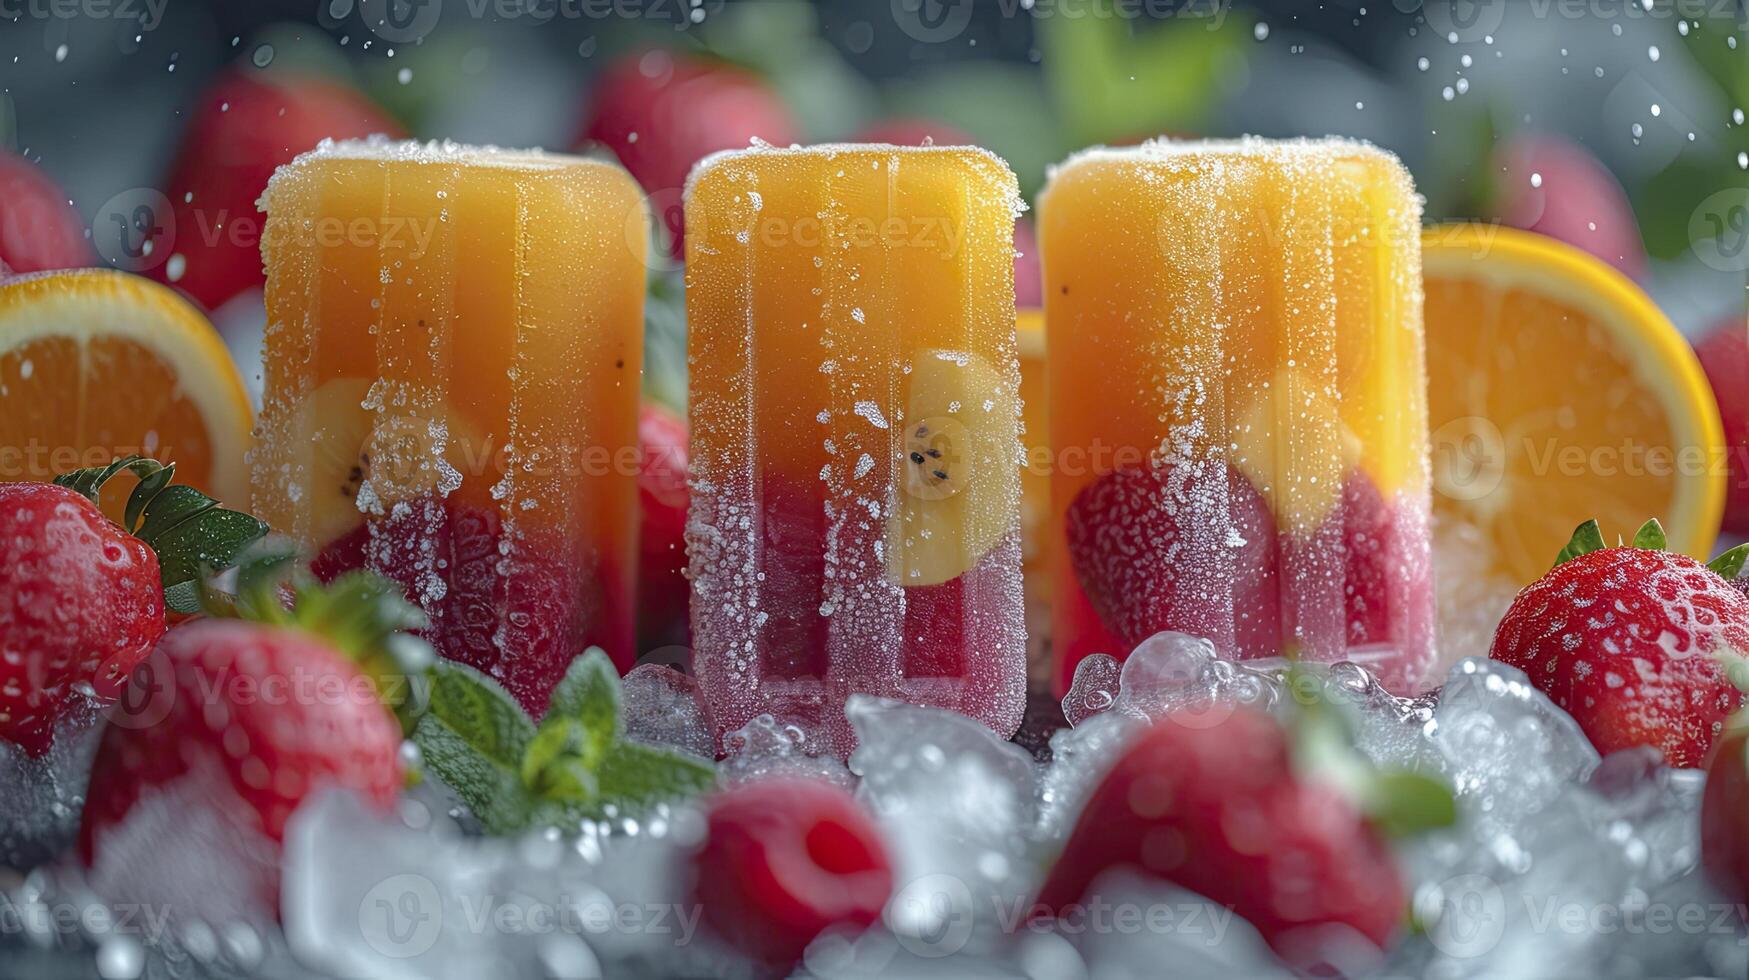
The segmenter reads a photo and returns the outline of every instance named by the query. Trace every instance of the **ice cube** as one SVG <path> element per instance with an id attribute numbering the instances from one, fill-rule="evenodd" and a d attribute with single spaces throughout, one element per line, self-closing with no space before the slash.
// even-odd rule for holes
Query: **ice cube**
<path id="1" fill-rule="evenodd" d="M 829 749 L 798 726 L 780 722 L 770 714 L 755 716 L 746 726 L 724 737 L 724 750 L 727 756 L 719 767 L 719 773 L 727 785 L 770 776 L 795 776 L 827 780 L 847 789 L 853 788 L 855 781 L 844 764 Z"/>
<path id="2" fill-rule="evenodd" d="M 1142 980 L 1169 975 L 1174 978 L 1282 978 L 1291 977 L 1251 925 L 1229 909 L 1169 883 L 1122 868 L 1099 877 L 1089 892 L 1099 903 L 1086 906 L 1087 926 L 1072 938 L 1085 960 L 1086 976 L 1093 980 Z"/>
<path id="3" fill-rule="evenodd" d="M 283 917 L 290 947 L 309 966 L 343 976 L 430 978 L 508 976 L 702 975 L 701 957 L 722 959 L 722 951 L 694 943 L 698 917 L 684 898 L 680 859 L 702 834 L 703 820 L 695 811 L 660 808 L 642 820 L 586 825 L 580 837 L 539 830 L 517 839 L 490 839 L 448 835 L 372 814 L 349 794 L 330 791 L 310 800 L 294 817 L 287 831 Z"/>
<path id="4" fill-rule="evenodd" d="M 895 862 L 895 892 L 883 919 L 903 945 L 945 949 L 949 952 L 994 945 L 1005 929 L 998 912 L 1017 907 L 1035 884 L 1030 835 L 1036 823 L 1037 771 L 1030 755 L 975 720 L 953 712 L 855 694 L 845 709 L 860 743 L 850 759 L 851 770 L 862 777 L 856 793 L 879 820 Z"/>
<path id="5" fill-rule="evenodd" d="M 1085 658 L 1077 664 L 1069 690 L 1062 700 L 1063 714 L 1071 726 L 1078 725 L 1087 718 L 1111 708 L 1121 688 L 1121 663 L 1109 654 L 1095 653 Z"/>
<path id="6" fill-rule="evenodd" d="M 1448 675 L 1435 716 L 1434 739 L 1444 758 L 1444 766 L 1468 818 L 1477 821 L 1479 834 L 1495 830 L 1507 834 L 1560 795 L 1565 787 L 1588 776 L 1599 762 L 1598 754 L 1575 721 L 1533 686 L 1521 671 L 1486 658 L 1468 658 L 1455 665 Z"/>
<path id="7" fill-rule="evenodd" d="M 31 758 L 15 745 L 0 739 L 0 866 L 27 870 L 67 850 L 77 833 L 90 768 L 101 735 L 101 713 L 89 703 L 70 712 L 56 727 L 49 749 L 42 757 Z"/>
<path id="8" fill-rule="evenodd" d="M 700 696 L 699 689 L 694 678 L 666 666 L 648 663 L 633 668 L 622 680 L 623 713 L 628 737 L 647 743 L 675 747 L 707 759 L 715 759 L 714 728 Z"/>
<path id="9" fill-rule="evenodd" d="M 1040 840 L 1060 844 L 1066 840 L 1087 799 L 1115 762 L 1125 743 L 1148 723 L 1123 712 L 1108 711 L 1088 718 L 1076 727 L 1059 731 L 1050 739 L 1051 761 L 1040 780 L 1037 836 Z"/>
<path id="10" fill-rule="evenodd" d="M 88 878 L 92 890 L 109 905 L 166 909 L 180 932 L 231 923 L 270 924 L 275 920 L 273 887 L 277 880 L 278 845 L 253 828 L 259 820 L 250 805 L 241 799 L 216 760 L 197 755 L 186 774 L 142 795 L 120 823 L 99 832 L 94 843 L 95 859 Z"/>

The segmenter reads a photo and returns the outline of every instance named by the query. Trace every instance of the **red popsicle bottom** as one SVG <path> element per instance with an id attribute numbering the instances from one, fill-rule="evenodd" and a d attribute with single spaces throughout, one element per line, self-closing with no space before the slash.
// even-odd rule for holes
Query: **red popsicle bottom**
<path id="1" fill-rule="evenodd" d="M 696 522 L 714 514 L 704 548 L 694 546 L 694 671 L 715 718 L 718 740 L 765 713 L 807 732 L 817 750 L 847 756 L 857 742 L 843 711 L 849 696 L 859 693 L 952 710 L 979 720 L 1006 738 L 1018 727 L 1025 703 L 1025 640 L 1018 531 L 1006 536 L 959 575 L 940 584 L 903 587 L 889 580 L 881 557 L 882 523 L 849 515 L 833 521 L 821 500 L 768 478 L 750 535 L 729 537 L 719 530 L 747 525 L 734 519 L 735 507 L 708 494 L 695 498 Z"/>
<path id="2" fill-rule="evenodd" d="M 1121 659 L 1150 635 L 1169 629 L 1210 639 L 1223 658 L 1242 660 L 1285 657 L 1321 662 L 1349 660 L 1366 665 L 1393 693 L 1419 693 L 1435 660 L 1434 610 L 1427 501 L 1403 495 L 1387 501 L 1367 474 L 1353 469 L 1344 480 L 1341 497 L 1324 522 L 1308 534 L 1281 532 L 1265 498 L 1241 472 L 1220 461 L 1112 471 L 1080 490 L 1064 517 L 1065 554 L 1071 574 L 1061 583 L 1054 626 L 1059 690 L 1066 690 L 1081 659 L 1103 652 Z"/>
<path id="3" fill-rule="evenodd" d="M 626 575 L 600 559 L 586 543 L 570 540 L 561 530 L 523 524 L 508 529 L 498 509 L 460 503 L 452 497 L 395 506 L 388 515 L 367 521 L 323 548 L 312 563 L 312 571 L 325 582 L 349 570 L 368 567 L 401 584 L 432 621 L 423 634 L 443 656 L 481 670 L 500 682 L 536 719 L 545 713 L 551 693 L 574 658 L 592 645 L 602 647 L 624 673 L 636 658 Z"/>

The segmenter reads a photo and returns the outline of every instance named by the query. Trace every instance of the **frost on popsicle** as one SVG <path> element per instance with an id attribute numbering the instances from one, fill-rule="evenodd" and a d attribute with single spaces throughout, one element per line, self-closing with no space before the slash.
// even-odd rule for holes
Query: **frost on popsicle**
<path id="1" fill-rule="evenodd" d="M 572 656 L 594 643 L 630 667 L 636 520 L 635 471 L 616 462 L 635 446 L 644 274 L 644 208 L 637 187 L 617 167 L 579 158 L 485 147 L 375 140 L 326 143 L 278 171 L 265 196 L 268 329 L 265 351 L 265 399 L 252 460 L 256 506 L 271 524 L 297 537 L 324 577 L 367 566 L 400 581 L 432 621 L 428 634 L 443 654 L 492 674 L 537 716 Z"/>
<path id="2" fill-rule="evenodd" d="M 1273 142 L 1250 139 L 1228 143 L 1150 142 L 1136 148 L 1086 150 L 1055 170 L 1040 204 L 1053 387 L 1056 523 L 1063 535 L 1054 632 L 1064 686 L 1083 657 L 1096 652 L 1120 654 L 1162 629 L 1209 637 L 1223 656 L 1241 659 L 1290 655 L 1323 662 L 1364 661 L 1395 691 L 1420 690 L 1434 655 L 1419 243 L 1420 204 L 1407 174 L 1392 156 L 1365 144 L 1339 140 Z"/>
<path id="3" fill-rule="evenodd" d="M 1013 177 L 999 159 L 975 149 L 824 146 L 805 149 L 758 148 L 713 156 L 697 166 L 688 185 L 688 310 L 691 351 L 692 509 L 689 533 L 697 673 L 721 733 L 736 731 L 764 713 L 805 730 L 842 758 L 856 743 L 842 706 L 856 692 L 951 708 L 1007 735 L 1018 725 L 1025 690 L 1018 536 L 1018 372 L 1013 307 L 1012 221 L 1020 202 Z"/>

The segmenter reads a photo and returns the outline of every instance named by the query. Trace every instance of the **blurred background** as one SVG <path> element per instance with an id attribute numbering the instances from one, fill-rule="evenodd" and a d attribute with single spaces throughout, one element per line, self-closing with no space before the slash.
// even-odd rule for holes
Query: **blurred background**
<path id="1" fill-rule="evenodd" d="M 1749 187 L 1749 52 L 1737 44 L 1749 16 L 1740 0 L 1339 0 L 1313 4 L 1289 0 L 504 0 L 0 0 L 0 145 L 35 161 L 66 189 L 102 259 L 175 282 L 215 311 L 251 283 L 251 242 L 235 242 L 236 265 L 187 247 L 137 255 L 153 190 L 176 198 L 199 186 L 211 226 L 249 205 L 259 173 L 228 173 L 301 151 L 321 137 L 391 129 L 423 137 L 567 150 L 595 145 L 620 155 L 664 208 L 696 155 L 759 137 L 778 142 L 853 139 L 976 141 L 1007 158 L 1031 197 L 1054 161 L 1087 144 L 1132 142 L 1155 135 L 1342 134 L 1374 140 L 1404 157 L 1428 200 L 1428 216 L 1502 219 L 1575 241 L 1640 280 L 1684 331 L 1693 334 L 1743 307 L 1743 262 L 1692 247 L 1697 233 L 1749 236 L 1749 209 L 1705 205 L 1711 196 Z M 1549 193 L 1521 176 L 1536 171 Z"/>

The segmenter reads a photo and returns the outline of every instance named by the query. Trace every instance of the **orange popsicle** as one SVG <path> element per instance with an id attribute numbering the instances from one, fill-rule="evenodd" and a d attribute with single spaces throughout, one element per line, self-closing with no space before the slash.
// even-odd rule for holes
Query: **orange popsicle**
<path id="1" fill-rule="evenodd" d="M 687 303 L 692 361 L 691 407 L 694 496 L 690 537 L 696 672 L 722 732 L 768 712 L 816 734 L 824 747 L 846 754 L 855 743 L 842 711 L 849 694 L 863 692 L 961 711 L 1007 736 L 1016 729 L 1024 706 L 1025 674 L 1019 535 L 1018 373 L 1013 290 L 1012 226 L 1019 200 L 1014 177 L 1000 160 L 976 148 L 856 146 L 742 150 L 709 158 L 695 169 L 687 193 Z"/>
<path id="2" fill-rule="evenodd" d="M 1153 142 L 1137 148 L 1085 151 L 1057 169 L 1040 203 L 1049 357 L 1058 684 L 1066 686 L 1079 659 L 1095 651 L 1123 656 L 1146 636 L 1165 628 L 1208 637 L 1229 658 L 1294 657 L 1365 662 L 1394 690 L 1417 689 L 1434 654 L 1428 532 L 1429 490 L 1419 239 L 1420 204 L 1407 173 L 1390 154 L 1354 141 L 1230 142 Z"/>
<path id="3" fill-rule="evenodd" d="M 327 144 L 278 170 L 265 196 L 268 329 L 264 405 L 252 462 L 256 513 L 306 546 L 324 577 L 364 565 L 399 580 L 426 611 L 440 652 L 493 674 L 538 717 L 570 658 L 594 642 L 626 669 L 634 657 L 629 585 L 636 580 L 637 402 L 642 349 L 643 207 L 637 186 L 618 167 L 585 159 L 439 144 L 376 141 Z"/>

